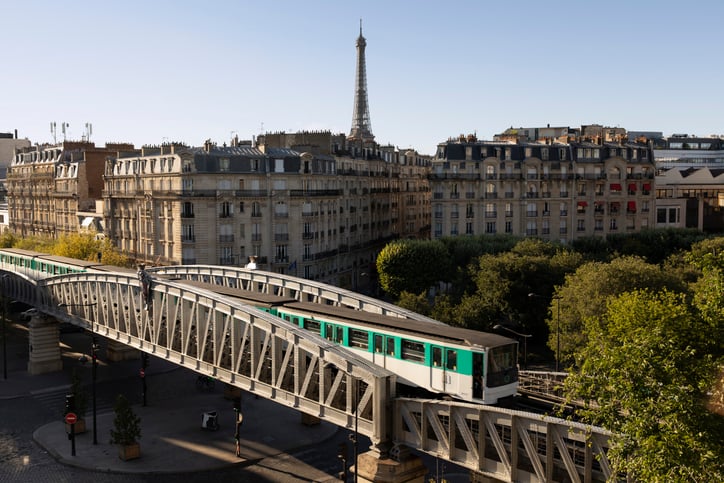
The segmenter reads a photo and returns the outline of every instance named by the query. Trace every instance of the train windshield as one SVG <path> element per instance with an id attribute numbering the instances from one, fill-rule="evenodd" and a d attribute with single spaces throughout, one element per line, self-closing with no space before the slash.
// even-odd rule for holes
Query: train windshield
<path id="1" fill-rule="evenodd" d="M 496 387 L 510 384 L 518 380 L 518 372 L 516 364 L 517 358 L 517 343 L 491 348 L 488 353 L 488 362 L 487 387 Z"/>

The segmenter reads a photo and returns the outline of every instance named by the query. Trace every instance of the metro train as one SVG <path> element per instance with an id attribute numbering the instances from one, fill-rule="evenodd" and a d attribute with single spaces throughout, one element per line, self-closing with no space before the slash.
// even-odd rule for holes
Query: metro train
<path id="1" fill-rule="evenodd" d="M 518 383 L 517 354 L 518 342 L 503 336 L 444 325 L 378 314 L 344 307 L 299 301 L 293 298 L 255 292 L 186 280 L 185 283 L 212 291 L 221 295 L 237 299 L 248 305 L 258 308 L 318 335 L 349 350 L 366 359 L 395 373 L 399 382 L 409 387 L 477 404 L 495 404 L 516 394 Z"/>
<path id="2" fill-rule="evenodd" d="M 176 281 L 198 287 L 232 298 L 281 318 L 345 348 L 370 361 L 395 373 L 399 382 L 410 388 L 460 400 L 482 404 L 495 404 L 516 394 L 518 383 L 517 354 L 519 342 L 504 336 L 433 323 L 377 314 L 345 307 L 299 301 L 294 298 L 261 293 L 187 280 Z M 131 271 L 126 269 L 17 249 L 0 249 L 0 268 L 37 276 L 39 271 L 49 276 L 81 272 Z"/>

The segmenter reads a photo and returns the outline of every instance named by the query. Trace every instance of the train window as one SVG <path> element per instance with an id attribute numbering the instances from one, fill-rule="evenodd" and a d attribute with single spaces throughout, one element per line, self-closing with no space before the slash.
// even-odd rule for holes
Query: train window
<path id="1" fill-rule="evenodd" d="M 325 324 L 325 338 L 328 340 L 333 341 L 333 337 L 334 327 L 332 324 Z"/>
<path id="2" fill-rule="evenodd" d="M 442 349 L 438 347 L 433 347 L 432 350 L 432 363 L 434 367 L 441 367 L 442 365 Z"/>
<path id="3" fill-rule="evenodd" d="M 387 337 L 387 347 L 386 354 L 390 356 L 394 356 L 395 354 L 395 339 L 391 337 Z"/>
<path id="4" fill-rule="evenodd" d="M 367 350 L 369 345 L 368 335 L 367 331 L 352 329 L 350 329 L 350 339 L 349 346 Z"/>
<path id="5" fill-rule="evenodd" d="M 425 362 L 425 356 L 424 345 L 420 343 L 404 339 L 402 339 L 401 344 L 401 358 L 407 360 L 418 362 Z"/>
<path id="6" fill-rule="evenodd" d="M 338 326 L 336 327 L 335 328 L 335 336 L 334 341 L 339 344 L 342 344 L 344 340 L 344 327 Z"/>
<path id="7" fill-rule="evenodd" d="M 383 337 L 384 336 L 375 334 L 374 339 L 374 351 L 377 353 L 382 353 L 383 351 Z"/>
<path id="8" fill-rule="evenodd" d="M 446 369 L 455 371 L 456 369 L 457 371 L 457 351 L 455 350 L 448 349 L 447 354 Z"/>
<path id="9" fill-rule="evenodd" d="M 305 317 L 304 322 L 304 328 L 319 335 L 321 335 L 321 326 L 320 322 L 310 319 L 306 319 Z"/>

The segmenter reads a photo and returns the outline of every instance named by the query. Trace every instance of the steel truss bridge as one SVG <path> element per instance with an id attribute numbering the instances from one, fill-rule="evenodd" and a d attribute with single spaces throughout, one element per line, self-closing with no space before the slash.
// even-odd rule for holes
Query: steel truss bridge
<path id="1" fill-rule="evenodd" d="M 408 447 L 442 458 L 486 477 L 506 482 L 609 481 L 613 476 L 607 457 L 610 433 L 602 429 L 531 413 L 451 401 L 396 398 L 396 375 L 322 338 L 281 319 L 236 300 L 184 282 L 188 280 L 296 298 L 301 301 L 344 306 L 365 311 L 439 323 L 418 314 L 360 294 L 308 280 L 267 272 L 237 268 L 193 265 L 150 268 L 146 271 L 152 278 L 151 289 L 145 301 L 140 279 L 131 272 L 67 274 L 36 280 L 15 272 L 4 272 L 2 283 L 4 295 L 33 306 L 46 317 L 79 325 L 100 336 L 166 360 L 347 429 L 356 430 L 370 438 L 373 452 L 383 458 L 402 459 Z"/>

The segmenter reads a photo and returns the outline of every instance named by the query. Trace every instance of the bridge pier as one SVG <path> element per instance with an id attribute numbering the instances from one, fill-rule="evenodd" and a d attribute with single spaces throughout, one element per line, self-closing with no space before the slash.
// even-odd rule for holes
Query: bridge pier
<path id="1" fill-rule="evenodd" d="M 112 340 L 108 340 L 106 351 L 106 356 L 109 361 L 117 362 L 127 360 L 138 359 L 140 356 L 140 351 L 134 348 Z"/>
<path id="2" fill-rule="evenodd" d="M 61 356 L 58 323 L 55 319 L 42 315 L 33 315 L 29 323 L 29 333 L 28 337 L 29 345 L 29 351 L 28 372 L 32 375 L 54 372 L 62 370 L 63 365 Z"/>
<path id="3" fill-rule="evenodd" d="M 421 458 L 406 451 L 401 452 L 398 458 L 394 459 L 387 457 L 382 457 L 377 451 L 368 451 L 368 452 L 360 454 L 356 465 L 352 466 L 352 473 L 357 472 L 357 481 L 363 483 L 424 483 L 424 478 L 428 471 L 424 465 Z"/>

